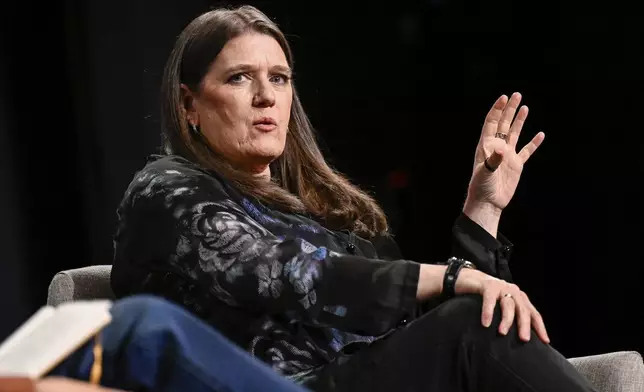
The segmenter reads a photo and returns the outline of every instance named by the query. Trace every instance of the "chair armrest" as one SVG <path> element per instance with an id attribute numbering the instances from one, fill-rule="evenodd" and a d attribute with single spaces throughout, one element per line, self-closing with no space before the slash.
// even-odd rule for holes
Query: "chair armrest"
<path id="1" fill-rule="evenodd" d="M 641 356 L 638 352 L 630 351 L 623 351 L 598 355 L 574 358 L 570 358 L 569 362 L 596 388 L 598 392 L 640 392 L 644 391 L 644 363 Z"/>
<path id="2" fill-rule="evenodd" d="M 58 272 L 53 278 L 49 286 L 47 304 L 55 306 L 65 302 L 81 300 L 102 299 L 115 299 L 110 286 L 110 279 L 111 265 L 95 265 Z"/>

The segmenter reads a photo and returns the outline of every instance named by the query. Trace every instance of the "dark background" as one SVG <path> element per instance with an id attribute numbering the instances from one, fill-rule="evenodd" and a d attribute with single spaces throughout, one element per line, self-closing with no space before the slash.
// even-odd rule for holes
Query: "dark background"
<path id="1" fill-rule="evenodd" d="M 524 144 L 540 130 L 546 133 L 545 142 L 526 167 L 519 189 L 503 216 L 500 230 L 517 245 L 511 265 L 516 282 L 527 292 L 544 316 L 554 345 L 567 357 L 621 350 L 644 350 L 642 312 L 642 228 L 643 131 L 640 116 L 644 64 L 642 16 L 635 3 L 567 3 L 508 1 L 400 0 L 381 4 L 329 2 L 251 2 L 274 18 L 291 38 L 296 58 L 296 81 L 305 106 L 323 141 L 329 160 L 355 182 L 374 192 L 389 214 L 406 257 L 418 261 L 443 259 L 447 255 L 451 224 L 460 211 L 471 171 L 473 155 L 485 114 L 499 95 L 520 91 L 531 110 L 520 144 Z M 216 4 L 208 1 L 126 1 L 71 0 L 65 1 L 8 3 L 0 14 L 1 36 L 0 89 L 0 246 L 3 255 L 0 264 L 0 338 L 5 336 L 45 302 L 49 280 L 58 270 L 111 262 L 117 205 L 130 179 L 159 146 L 158 91 L 161 72 L 176 36 L 192 18 Z"/>

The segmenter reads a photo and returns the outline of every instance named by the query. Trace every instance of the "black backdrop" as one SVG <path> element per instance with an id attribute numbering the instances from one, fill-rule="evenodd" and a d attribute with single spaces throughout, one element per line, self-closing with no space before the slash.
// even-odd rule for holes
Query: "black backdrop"
<path id="1" fill-rule="evenodd" d="M 531 110 L 522 142 L 543 129 L 546 141 L 528 165 L 516 196 L 502 217 L 501 230 L 517 245 L 511 266 L 516 280 L 543 313 L 555 346 L 568 356 L 632 349 L 644 352 L 641 300 L 643 191 L 640 186 L 644 173 L 642 128 L 640 118 L 644 31 L 635 4 L 577 2 L 550 4 L 513 1 L 399 0 L 394 3 L 362 5 L 337 2 L 252 2 L 277 20 L 294 44 L 298 88 L 331 162 L 355 181 L 374 192 L 390 216 L 406 257 L 415 260 L 442 260 L 447 253 L 451 225 L 464 199 L 473 153 L 485 113 L 500 93 L 522 92 Z M 55 2 L 10 2 L 1 14 L 0 113 L 0 179 L 1 189 L 0 336 L 5 336 L 46 300 L 47 284 L 57 270 L 110 262 L 117 204 L 132 175 L 159 146 L 158 89 L 162 68 L 176 36 L 192 17 L 216 4 L 204 1 L 125 1 L 70 0 Z"/>

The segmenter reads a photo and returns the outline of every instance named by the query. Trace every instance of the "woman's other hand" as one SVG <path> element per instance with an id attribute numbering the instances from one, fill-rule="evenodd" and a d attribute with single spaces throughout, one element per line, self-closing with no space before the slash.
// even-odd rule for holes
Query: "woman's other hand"
<path id="1" fill-rule="evenodd" d="M 466 205 L 470 208 L 481 208 L 500 211 L 506 207 L 514 195 L 525 163 L 541 144 L 546 136 L 541 131 L 526 145 L 517 154 L 516 150 L 518 140 L 525 121 L 528 115 L 528 106 L 519 107 L 522 98 L 520 93 L 514 93 L 509 99 L 504 95 L 498 98 L 486 117 L 475 155 L 473 174 L 469 185 Z"/>
<path id="2" fill-rule="evenodd" d="M 530 301 L 525 293 L 520 290 L 518 286 L 493 277 L 478 270 L 463 268 L 458 275 L 455 286 L 455 295 L 476 294 L 483 296 L 483 305 L 481 323 L 486 327 L 490 326 L 497 301 L 501 302 L 502 320 L 499 326 L 499 333 L 506 335 L 516 318 L 519 336 L 524 341 L 529 341 L 531 327 L 533 327 L 540 339 L 546 343 L 550 342 L 542 317 Z M 417 292 L 417 299 L 421 302 L 440 295 L 443 290 L 443 281 L 447 266 L 430 264 L 421 264 Z"/>
<path id="3" fill-rule="evenodd" d="M 530 341 L 531 326 L 541 340 L 546 343 L 550 342 L 542 317 L 524 292 L 516 285 L 493 277 L 477 270 L 469 269 L 462 269 L 456 281 L 455 290 L 456 294 L 480 294 L 483 298 L 483 305 L 481 323 L 486 327 L 490 326 L 497 301 L 501 304 L 502 320 L 499 326 L 499 333 L 506 335 L 516 318 L 520 340 Z"/>

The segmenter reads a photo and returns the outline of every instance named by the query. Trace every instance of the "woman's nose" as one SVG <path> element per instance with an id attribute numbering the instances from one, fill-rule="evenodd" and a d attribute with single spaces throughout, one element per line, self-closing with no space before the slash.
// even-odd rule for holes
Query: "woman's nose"
<path id="1" fill-rule="evenodd" d="M 275 105 L 275 92 L 272 85 L 267 79 L 266 81 L 258 81 L 257 86 L 257 90 L 253 98 L 253 106 L 264 107 L 269 107 Z"/>

